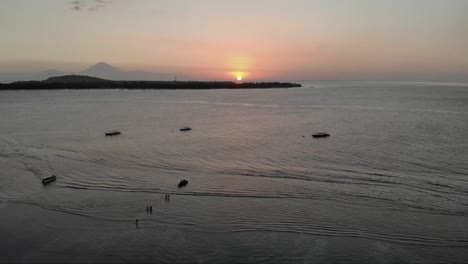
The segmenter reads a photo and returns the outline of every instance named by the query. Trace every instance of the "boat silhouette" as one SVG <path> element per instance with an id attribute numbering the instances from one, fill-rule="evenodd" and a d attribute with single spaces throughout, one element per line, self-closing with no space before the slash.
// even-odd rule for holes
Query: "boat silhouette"
<path id="1" fill-rule="evenodd" d="M 312 134 L 312 137 L 317 138 L 329 137 L 330 135 L 330 134 L 323 132 L 318 133 Z"/>
<path id="2" fill-rule="evenodd" d="M 43 179 L 42 182 L 43 184 L 47 184 L 52 182 L 56 180 L 56 176 L 54 175 L 51 176 Z"/>
<path id="3" fill-rule="evenodd" d="M 188 126 L 184 126 L 186 127 L 180 128 L 180 131 L 188 131 L 192 130 L 192 128 Z"/>
<path id="4" fill-rule="evenodd" d="M 121 132 L 117 130 L 115 130 L 111 131 L 105 132 L 105 136 L 111 136 L 120 135 L 121 133 Z"/>
<path id="5" fill-rule="evenodd" d="M 184 179 L 180 181 L 178 185 L 178 188 L 181 188 L 187 185 L 188 183 L 188 181 Z"/>

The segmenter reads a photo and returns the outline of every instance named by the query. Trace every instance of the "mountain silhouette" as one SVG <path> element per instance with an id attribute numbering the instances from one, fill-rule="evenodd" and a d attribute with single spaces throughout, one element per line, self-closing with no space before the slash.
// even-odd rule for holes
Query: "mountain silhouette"
<path id="1" fill-rule="evenodd" d="M 112 66 L 111 65 L 104 62 L 100 62 L 78 73 L 81 75 L 85 75 L 90 76 L 107 79 L 119 79 L 123 72 L 117 68 Z"/>
<path id="2" fill-rule="evenodd" d="M 173 75 L 159 74 L 143 71 L 123 71 L 116 67 L 104 62 L 100 62 L 96 64 L 78 73 L 78 74 L 83 75 L 91 76 L 105 79 L 110 80 L 170 80 Z"/>
<path id="3" fill-rule="evenodd" d="M 50 83 L 93 83 L 104 82 L 108 82 L 110 81 L 100 78 L 87 76 L 79 75 L 64 75 L 66 76 L 51 77 L 43 81 L 43 82 Z"/>

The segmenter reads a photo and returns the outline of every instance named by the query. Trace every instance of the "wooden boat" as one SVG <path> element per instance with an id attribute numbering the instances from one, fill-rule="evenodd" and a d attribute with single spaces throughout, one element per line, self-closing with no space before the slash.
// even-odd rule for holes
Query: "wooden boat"
<path id="1" fill-rule="evenodd" d="M 188 126 L 184 126 L 186 127 L 180 128 L 180 131 L 188 131 L 192 130 L 192 128 Z"/>
<path id="2" fill-rule="evenodd" d="M 47 184 L 52 182 L 56 180 L 56 176 L 54 175 L 51 176 L 43 179 L 42 182 L 43 184 Z"/>
<path id="3" fill-rule="evenodd" d="M 180 181 L 178 185 L 179 188 L 186 186 L 188 183 L 188 181 L 184 179 Z"/>
<path id="4" fill-rule="evenodd" d="M 319 133 L 316 133 L 311 135 L 315 138 L 329 137 L 330 135 L 330 134 L 323 132 Z"/>
<path id="5" fill-rule="evenodd" d="M 111 136 L 120 135 L 121 133 L 120 131 L 116 130 L 112 131 L 109 131 L 105 133 L 105 136 Z"/>

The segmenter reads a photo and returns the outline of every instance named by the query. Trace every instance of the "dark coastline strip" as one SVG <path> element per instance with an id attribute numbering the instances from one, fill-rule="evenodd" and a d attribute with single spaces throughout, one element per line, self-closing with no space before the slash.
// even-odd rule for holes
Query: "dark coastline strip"
<path id="1" fill-rule="evenodd" d="M 138 90 L 142 89 L 171 90 L 183 89 L 187 90 L 196 89 L 255 89 L 278 88 L 286 88 L 301 87 L 301 85 L 296 83 L 280 82 L 250 82 L 246 83 L 224 82 L 215 82 L 177 81 L 178 82 L 170 81 L 109 81 L 88 82 L 58 82 L 36 81 L 31 81 L 15 82 L 7 84 L 0 84 L 0 90 L 56 90 L 71 89 L 75 90 L 86 89 L 133 89 Z"/>

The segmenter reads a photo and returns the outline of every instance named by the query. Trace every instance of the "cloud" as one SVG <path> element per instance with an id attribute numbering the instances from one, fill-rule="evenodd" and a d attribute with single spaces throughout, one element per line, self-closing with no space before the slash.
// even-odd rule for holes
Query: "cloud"
<path id="1" fill-rule="evenodd" d="M 105 7 L 107 3 L 105 2 L 107 1 L 101 0 L 94 0 L 92 5 L 87 9 L 90 11 L 96 11 L 100 9 Z"/>
<path id="2" fill-rule="evenodd" d="M 77 0 L 78 1 L 74 1 L 70 4 L 72 5 L 72 10 L 76 11 L 80 11 L 81 10 L 83 6 L 82 2 L 81 2 Z"/>
<path id="3" fill-rule="evenodd" d="M 92 11 L 90 12 L 97 11 L 103 8 L 108 4 L 107 1 L 103 0 L 76 0 L 71 2 L 71 9 L 74 11 Z"/>

